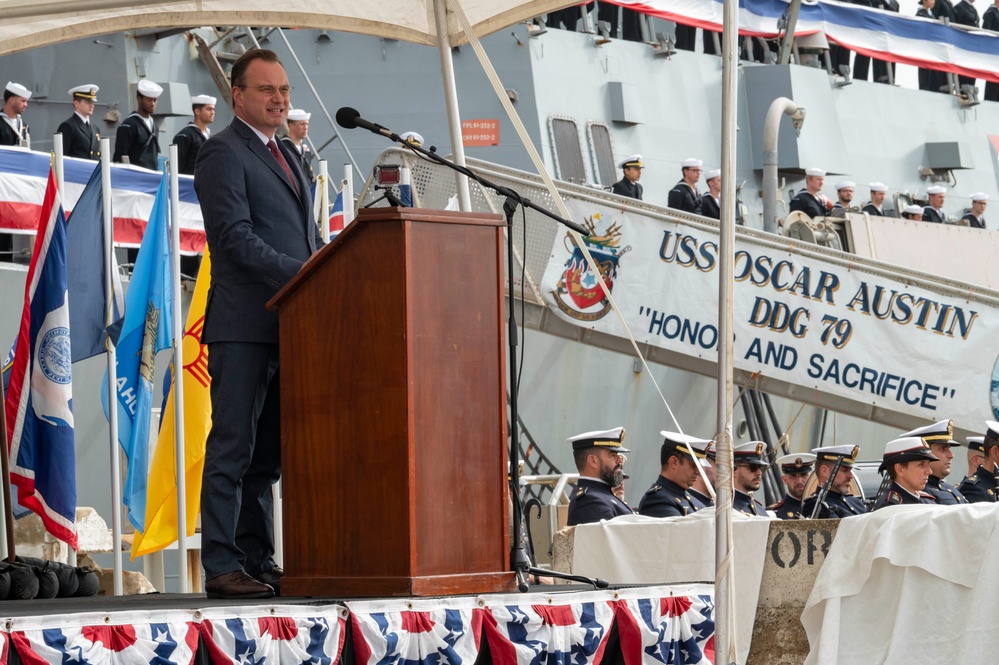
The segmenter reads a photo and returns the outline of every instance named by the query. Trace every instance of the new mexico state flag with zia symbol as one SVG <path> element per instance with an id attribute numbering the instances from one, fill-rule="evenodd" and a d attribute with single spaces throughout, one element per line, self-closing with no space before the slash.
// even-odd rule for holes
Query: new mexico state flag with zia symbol
<path id="1" fill-rule="evenodd" d="M 184 439 L 185 444 L 187 535 L 193 536 L 199 511 L 206 440 L 211 424 L 210 379 L 207 368 L 208 348 L 200 343 L 210 282 L 210 258 L 207 246 L 204 252 L 187 318 L 182 342 L 183 356 Z M 176 393 L 171 385 L 151 465 L 147 483 L 145 532 L 135 532 L 131 554 L 132 559 L 164 549 L 178 539 L 174 398 Z"/>

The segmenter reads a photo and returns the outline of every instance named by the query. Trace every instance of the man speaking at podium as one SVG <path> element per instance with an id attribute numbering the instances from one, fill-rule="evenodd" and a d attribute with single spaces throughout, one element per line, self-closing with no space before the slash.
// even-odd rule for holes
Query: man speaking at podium
<path id="1" fill-rule="evenodd" d="M 209 348 L 208 369 L 211 376 L 212 427 L 207 440 L 202 492 L 202 555 L 208 598 L 267 598 L 274 595 L 284 571 L 274 561 L 272 485 L 279 480 L 281 471 L 277 312 L 267 311 L 264 305 L 292 278 L 322 242 L 312 218 L 309 188 L 297 160 L 273 137 L 284 123 L 290 106 L 290 86 L 285 70 L 274 52 L 260 49 L 246 52 L 233 66 L 231 76 L 234 118 L 231 124 L 204 144 L 196 162 L 194 182 L 202 210 L 211 260 L 211 283 L 202 338 Z"/>

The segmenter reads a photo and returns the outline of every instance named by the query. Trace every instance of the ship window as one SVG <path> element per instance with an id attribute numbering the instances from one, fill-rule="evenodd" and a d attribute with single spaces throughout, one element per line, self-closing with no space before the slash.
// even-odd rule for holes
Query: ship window
<path id="1" fill-rule="evenodd" d="M 586 175 L 579 133 L 576 121 L 570 118 L 555 116 L 551 116 L 549 120 L 549 128 L 554 154 L 556 177 L 562 180 L 583 185 L 586 181 Z"/>
<path id="2" fill-rule="evenodd" d="M 612 185 L 616 180 L 616 167 L 610 133 L 606 125 L 596 122 L 589 122 L 588 130 L 591 152 L 597 184 L 607 187 Z"/>

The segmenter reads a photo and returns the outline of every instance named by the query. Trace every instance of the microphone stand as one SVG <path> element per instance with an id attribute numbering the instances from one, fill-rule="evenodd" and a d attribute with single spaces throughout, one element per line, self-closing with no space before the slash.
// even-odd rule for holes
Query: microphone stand
<path id="1" fill-rule="evenodd" d="M 433 146 L 429 150 L 402 139 L 395 133 L 381 127 L 381 131 L 369 129 L 438 164 L 464 175 L 505 198 L 503 208 L 507 224 L 508 316 L 509 377 L 510 403 L 510 490 L 512 494 L 513 514 L 513 540 L 510 557 L 511 567 L 516 574 L 519 592 L 527 592 L 530 588 L 529 575 L 548 576 L 591 584 L 596 588 L 607 588 L 608 581 L 537 568 L 533 565 L 525 547 L 523 531 L 524 521 L 520 496 L 519 463 L 518 403 L 517 354 L 518 338 L 514 302 L 515 285 L 513 265 L 514 248 L 512 234 L 514 216 L 519 205 L 531 209 L 575 231 L 586 238 L 590 232 L 581 225 L 558 215 L 533 203 L 514 190 L 492 182 L 464 166 L 459 165 L 439 155 Z"/>

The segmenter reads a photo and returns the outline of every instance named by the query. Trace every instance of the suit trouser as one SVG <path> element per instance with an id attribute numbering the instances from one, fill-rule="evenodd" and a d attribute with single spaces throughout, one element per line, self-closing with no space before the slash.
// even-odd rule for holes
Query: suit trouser
<path id="1" fill-rule="evenodd" d="M 278 481 L 281 473 L 278 344 L 230 342 L 209 343 L 208 369 L 211 377 L 212 427 L 207 439 L 202 488 L 202 562 L 208 579 L 241 569 L 253 576 L 274 568 L 273 508 L 272 485 Z"/>

